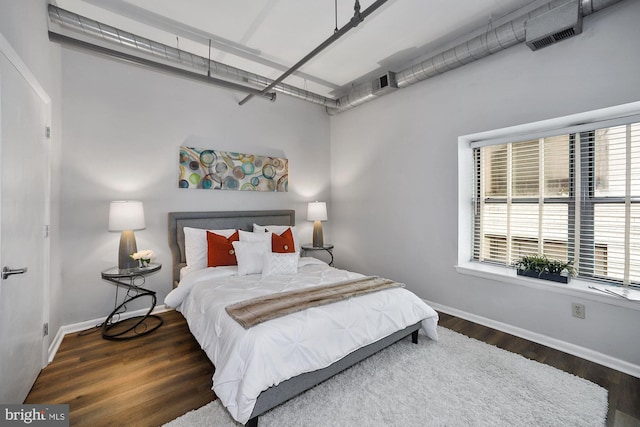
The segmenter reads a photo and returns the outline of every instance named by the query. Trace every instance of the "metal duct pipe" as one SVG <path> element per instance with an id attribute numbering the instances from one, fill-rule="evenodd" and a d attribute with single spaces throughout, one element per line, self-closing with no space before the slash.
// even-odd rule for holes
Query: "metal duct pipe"
<path id="1" fill-rule="evenodd" d="M 215 61 L 135 35 L 49 4 L 48 9 L 51 26 L 49 33 L 51 39 L 84 47 L 111 56 L 159 69 L 165 72 L 172 72 L 188 77 L 194 77 L 202 74 L 203 78 L 197 79 L 254 95 L 265 96 L 262 88 L 272 85 L 272 79 Z M 279 82 L 272 87 L 274 91 L 333 109 L 338 107 L 337 101 L 284 83 Z M 206 79 L 209 72 L 220 77 L 259 86 L 259 89 L 249 87 L 213 78 Z M 150 59 L 135 57 L 132 53 L 138 54 Z M 184 69 L 196 71 L 188 74 Z M 272 98 L 271 94 L 266 97 Z"/>
<path id="2" fill-rule="evenodd" d="M 191 79 L 237 91 L 253 94 L 270 100 L 275 101 L 276 94 L 272 92 L 263 93 L 261 90 L 251 87 L 245 86 L 232 82 L 189 71 L 135 56 L 127 53 L 121 52 L 92 44 L 55 33 L 49 32 L 50 40 L 80 47 L 87 49 L 115 58 L 140 65 L 182 76 Z"/>
<path id="3" fill-rule="evenodd" d="M 349 31 L 359 25 L 368 16 L 384 4 L 388 0 L 377 0 L 370 6 L 361 13 L 359 1 L 356 0 L 354 7 L 354 14 L 350 21 L 323 42 L 303 58 L 286 71 L 272 83 L 263 90 L 264 93 L 272 88 L 322 51 L 340 38 Z M 238 103 L 242 105 L 252 98 L 253 94 L 249 94 L 242 100 Z"/>
<path id="4" fill-rule="evenodd" d="M 583 17 L 599 11 L 622 0 L 581 0 L 581 2 Z"/>
<path id="5" fill-rule="evenodd" d="M 274 80 L 230 66 L 137 36 L 59 8 L 49 4 L 49 16 L 52 24 L 68 29 L 89 39 L 143 54 L 184 68 L 193 69 L 205 74 L 210 70 L 216 75 L 245 83 L 254 84 L 262 88 L 272 85 Z M 398 87 L 403 88 L 482 58 L 522 42 L 525 40 L 526 33 L 525 29 L 526 21 L 567 2 L 569 0 L 555 0 L 533 11 L 459 45 L 396 73 Z M 372 81 L 359 85 L 347 94 L 336 100 L 279 82 L 272 88 L 276 91 L 306 101 L 325 106 L 329 114 L 341 113 L 383 95 L 375 92 Z M 588 16 L 622 0 L 581 0 L 582 16 Z M 62 38 L 70 40 L 75 38 L 71 35 L 66 35 L 61 32 Z M 50 30 L 50 35 L 55 32 Z"/>
<path id="6" fill-rule="evenodd" d="M 418 82 L 444 73 L 508 48 L 525 41 L 526 35 L 526 22 L 561 5 L 566 4 L 568 0 L 554 0 L 549 3 L 485 33 L 396 73 L 397 87 L 403 88 Z M 369 82 L 358 86 L 348 94 L 338 99 L 338 108 L 326 110 L 331 114 L 340 113 L 379 97 L 373 93 L 373 84 Z M 582 14 L 586 16 L 619 2 L 620 0 L 581 0 Z"/>

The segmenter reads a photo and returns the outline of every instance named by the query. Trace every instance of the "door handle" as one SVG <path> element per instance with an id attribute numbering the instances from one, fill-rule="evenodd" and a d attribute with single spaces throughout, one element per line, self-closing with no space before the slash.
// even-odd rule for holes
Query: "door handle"
<path id="1" fill-rule="evenodd" d="M 2 279 L 5 280 L 11 275 L 19 274 L 23 274 L 27 272 L 27 267 L 22 268 L 18 269 L 12 269 L 6 266 L 2 268 Z"/>

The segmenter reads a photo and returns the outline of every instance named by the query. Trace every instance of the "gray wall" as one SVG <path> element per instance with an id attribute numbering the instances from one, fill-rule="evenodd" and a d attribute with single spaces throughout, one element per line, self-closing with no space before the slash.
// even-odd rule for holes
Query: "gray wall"
<path id="1" fill-rule="evenodd" d="M 62 265 L 64 285 L 63 320 L 67 324 L 106 316 L 114 307 L 115 287 L 100 279 L 100 271 L 117 264 L 119 233 L 107 232 L 109 201 L 122 199 L 143 200 L 145 209 L 146 229 L 135 233 L 138 249 L 153 249 L 164 266 L 161 272 L 148 278 L 148 287 L 157 291 L 159 303 L 171 289 L 171 257 L 168 246 L 167 213 L 171 211 L 295 209 L 303 240 L 311 242 L 312 223 L 306 221 L 306 203 L 315 199 L 329 201 L 329 118 L 323 108 L 282 96 L 274 103 L 256 98 L 243 106 L 237 105 L 244 95 L 159 73 L 64 47 L 62 51 L 62 120 L 64 135 L 62 162 Z M 190 190 L 178 188 L 178 152 L 181 145 L 266 155 L 286 156 L 290 165 L 289 193 L 266 193 L 235 191 Z"/>
<path id="2" fill-rule="evenodd" d="M 0 0 L 0 29 L 53 98 L 52 275 L 50 310 L 51 330 L 55 333 L 60 326 L 104 316 L 113 308 L 114 288 L 99 278 L 99 271 L 116 263 L 118 234 L 106 232 L 109 200 L 129 198 L 145 201 L 147 229 L 136 233 L 139 248 L 153 248 L 167 268 L 170 262 L 166 230 L 167 211 L 295 208 L 305 238 L 310 240 L 311 226 L 305 221 L 307 200 L 329 200 L 329 220 L 325 225 L 326 240 L 336 244 L 337 265 L 372 274 L 379 274 L 405 281 L 419 296 L 473 316 L 480 316 L 590 349 L 640 365 L 636 326 L 640 321 L 639 311 L 589 302 L 585 321 L 569 317 L 571 297 L 459 275 L 454 269 L 457 258 L 457 136 L 640 100 L 640 56 L 638 52 L 640 1 L 626 0 L 586 18 L 583 35 L 535 53 L 522 45 L 331 118 L 322 109 L 281 96 L 275 104 L 256 99 L 242 107 L 236 106 L 241 95 L 110 61 L 47 42 L 46 1 Z M 289 157 L 291 168 L 291 192 L 279 194 L 177 190 L 177 147 L 184 143 L 222 149 Z M 149 280 L 149 286 L 158 291 L 160 301 L 171 288 L 169 267 Z"/>
<path id="3" fill-rule="evenodd" d="M 640 25 L 640 2 L 627 0 L 586 18 L 582 35 L 534 53 L 523 44 L 387 96 L 332 118 L 331 123 L 331 183 L 333 212 L 331 220 L 338 263 L 356 270 L 402 280 L 421 297 L 474 317 L 478 316 L 582 347 L 640 366 L 640 343 L 636 326 L 640 323 L 640 311 L 591 301 L 585 301 L 569 296 L 458 274 L 454 268 L 457 261 L 458 196 L 457 141 L 458 136 L 561 116 L 639 100 L 640 96 Z M 571 317 L 571 301 L 584 302 L 587 306 L 587 319 L 581 320 Z"/>

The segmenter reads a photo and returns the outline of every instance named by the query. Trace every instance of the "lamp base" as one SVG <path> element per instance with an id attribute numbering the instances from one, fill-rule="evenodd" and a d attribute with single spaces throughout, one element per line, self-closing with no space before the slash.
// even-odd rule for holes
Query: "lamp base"
<path id="1" fill-rule="evenodd" d="M 312 240 L 313 247 L 320 248 L 324 247 L 323 237 L 323 233 L 321 221 L 317 220 L 315 222 L 314 220 L 313 237 L 313 242 Z"/>
<path id="2" fill-rule="evenodd" d="M 120 240 L 118 262 L 118 268 L 121 270 L 126 270 L 135 268 L 139 267 L 139 262 L 129 256 L 137 252 L 137 247 L 135 237 L 133 230 L 126 230 L 122 231 Z"/>

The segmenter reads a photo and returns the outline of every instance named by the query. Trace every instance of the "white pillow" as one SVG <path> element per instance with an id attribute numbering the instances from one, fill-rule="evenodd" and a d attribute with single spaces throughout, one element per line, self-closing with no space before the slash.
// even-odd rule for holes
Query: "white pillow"
<path id="1" fill-rule="evenodd" d="M 191 271 L 207 268 L 208 262 L 208 246 L 206 232 L 209 231 L 228 238 L 237 231 L 233 229 L 210 230 L 186 227 L 183 227 L 185 238 L 185 257 L 187 265 Z"/>
<path id="2" fill-rule="evenodd" d="M 238 267 L 238 275 L 260 274 L 263 270 L 264 256 L 271 251 L 271 242 L 269 241 L 258 242 L 234 241 L 232 244 L 234 248 Z"/>
<path id="3" fill-rule="evenodd" d="M 264 226 L 253 223 L 253 232 L 258 234 L 267 231 L 280 235 L 284 232 L 289 228 L 291 228 L 294 240 L 295 251 L 299 253 L 300 251 L 300 247 L 299 240 L 297 234 L 296 226 L 268 225 Z"/>
<path id="4" fill-rule="evenodd" d="M 255 233 L 242 230 L 239 230 L 239 240 L 246 242 L 268 242 L 270 249 L 271 247 L 272 237 L 272 233 L 270 232 Z"/>
<path id="5" fill-rule="evenodd" d="M 297 253 L 277 253 L 269 252 L 264 255 L 264 263 L 262 273 L 262 277 L 281 275 L 292 275 L 297 273 L 298 269 L 298 261 L 299 257 Z"/>

